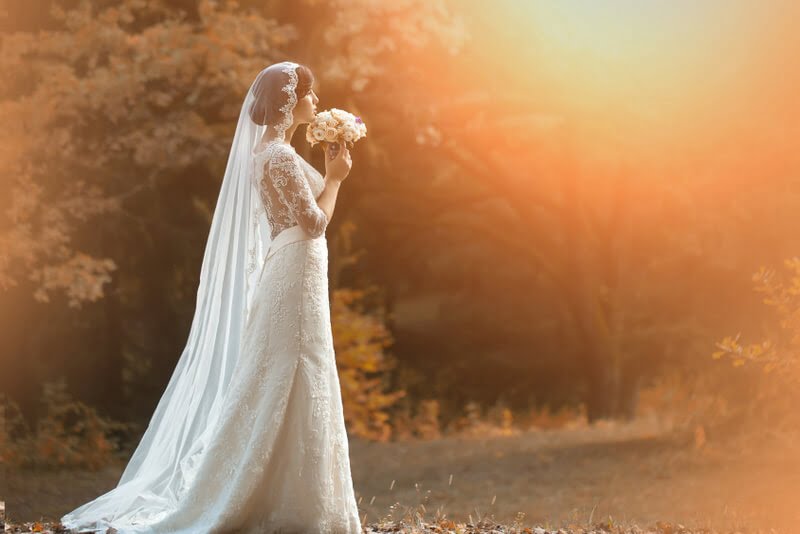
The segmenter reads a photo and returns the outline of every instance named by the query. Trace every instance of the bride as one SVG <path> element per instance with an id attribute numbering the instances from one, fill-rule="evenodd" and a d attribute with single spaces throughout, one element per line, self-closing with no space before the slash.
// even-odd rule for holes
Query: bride
<path id="1" fill-rule="evenodd" d="M 60 518 L 64 527 L 81 532 L 158 533 L 361 533 L 361 528 L 350 470 L 348 445 L 333 344 L 328 295 L 326 227 L 332 216 L 339 189 L 352 165 L 348 148 L 343 144 L 336 155 L 326 148 L 325 177 L 295 152 L 290 143 L 297 126 L 312 121 L 318 99 L 313 90 L 313 75 L 308 68 L 289 61 L 268 66 L 257 75 L 243 102 L 203 258 L 195 312 L 185 348 L 141 440 L 115 488 Z"/>

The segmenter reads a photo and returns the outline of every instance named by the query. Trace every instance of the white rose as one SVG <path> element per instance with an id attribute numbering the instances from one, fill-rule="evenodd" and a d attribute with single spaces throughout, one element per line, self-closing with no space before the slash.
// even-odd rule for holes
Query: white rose
<path id="1" fill-rule="evenodd" d="M 332 128 L 327 128 L 324 135 L 324 139 L 329 142 L 332 142 L 337 141 L 336 140 L 338 133 L 336 129 Z"/>
<path id="2" fill-rule="evenodd" d="M 350 142 L 351 142 L 354 140 L 354 136 L 353 132 L 349 131 L 345 131 L 343 135 L 345 141 Z"/>
<path id="3" fill-rule="evenodd" d="M 320 141 L 324 140 L 326 136 L 326 131 L 321 128 L 317 128 L 312 131 L 313 138 L 319 141 Z"/>

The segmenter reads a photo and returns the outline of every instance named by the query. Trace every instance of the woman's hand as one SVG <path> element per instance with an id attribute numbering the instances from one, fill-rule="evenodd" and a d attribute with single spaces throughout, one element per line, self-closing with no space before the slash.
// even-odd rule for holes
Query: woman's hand
<path id="1" fill-rule="evenodd" d="M 352 162 L 349 150 L 344 142 L 338 142 L 339 149 L 335 156 L 327 143 L 324 144 L 325 159 L 326 179 L 342 182 L 348 175 L 352 166 Z"/>

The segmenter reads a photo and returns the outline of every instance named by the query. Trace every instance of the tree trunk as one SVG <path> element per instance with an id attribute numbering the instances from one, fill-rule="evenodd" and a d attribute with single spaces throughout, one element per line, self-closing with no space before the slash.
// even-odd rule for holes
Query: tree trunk
<path id="1" fill-rule="evenodd" d="M 618 404 L 620 408 L 620 416 L 628 420 L 634 419 L 638 410 L 639 390 L 641 377 L 637 370 L 634 366 L 628 365 L 625 369 L 621 383 L 618 398 Z"/>
<path id="2" fill-rule="evenodd" d="M 616 391 L 612 361 L 594 349 L 594 353 L 588 358 L 587 373 L 588 388 L 586 400 L 587 417 L 589 424 L 604 418 L 611 418 L 615 415 Z"/>
<path id="3" fill-rule="evenodd" d="M 587 413 L 587 418 L 590 423 L 602 418 L 609 418 L 630 420 L 634 418 L 637 412 L 639 388 L 641 378 L 635 366 L 621 362 L 616 358 L 600 354 L 596 354 L 591 357 L 587 366 L 587 372 L 588 390 L 586 399 Z"/>
<path id="4" fill-rule="evenodd" d="M 98 381 L 94 405 L 104 407 L 104 411 L 113 418 L 124 421 L 129 416 L 125 401 L 122 376 L 125 365 L 123 354 L 123 335 L 122 320 L 117 289 L 118 283 L 118 276 L 113 276 L 107 289 L 107 293 L 102 303 L 105 318 L 104 339 L 102 354 L 97 360 L 97 375 Z"/>

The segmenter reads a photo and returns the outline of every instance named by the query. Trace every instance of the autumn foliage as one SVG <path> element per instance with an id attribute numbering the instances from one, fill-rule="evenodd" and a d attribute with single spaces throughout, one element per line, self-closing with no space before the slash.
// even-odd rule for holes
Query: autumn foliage
<path id="1" fill-rule="evenodd" d="M 130 212 L 125 201 L 188 168 L 221 155 L 230 134 L 228 126 L 254 72 L 258 72 L 277 46 L 292 37 L 292 29 L 263 18 L 235 13 L 210 1 L 200 2 L 195 20 L 158 2 L 130 0 L 97 7 L 85 0 L 69 11 L 54 3 L 50 13 L 58 26 L 36 34 L 23 32 L 4 35 L 0 68 L 15 75 L 0 79 L 0 113 L 5 119 L 0 134 L 0 185 L 5 192 L 2 211 L 8 222 L 0 227 L 0 288 L 7 288 L 26 278 L 36 284 L 35 297 L 45 302 L 53 292 L 65 291 L 70 307 L 101 298 L 117 262 L 97 253 L 97 244 L 77 239 L 81 225 Z"/>
<path id="2" fill-rule="evenodd" d="M 365 290 L 340 289 L 333 291 L 332 308 L 332 321 L 335 349 L 343 400 L 344 413 L 349 432 L 360 437 L 384 441 L 392 437 L 392 427 L 390 419 L 390 410 L 398 399 L 406 395 L 404 390 L 391 391 L 387 379 L 396 362 L 383 352 L 392 342 L 391 334 L 380 316 L 364 312 L 362 305 Z"/>
<path id="3" fill-rule="evenodd" d="M 130 430 L 130 425 L 116 422 L 102 416 L 93 408 L 71 398 L 67 392 L 65 381 L 59 380 L 44 385 L 41 402 L 42 414 L 33 428 L 29 425 L 15 402 L 4 403 L 0 419 L 3 424 L 0 434 L 0 458 L 3 464 L 19 467 L 30 467 L 54 469 L 80 467 L 93 470 L 104 467 L 110 463 L 120 451 L 119 436 Z"/>
<path id="4" fill-rule="evenodd" d="M 798 67 L 781 57 L 794 45 L 790 16 L 753 10 L 764 22 L 754 37 L 733 32 L 706 40 L 699 19 L 697 50 L 646 31 L 631 49 L 600 23 L 571 33 L 558 26 L 581 10 L 548 18 L 546 3 L 507 3 L 504 8 L 479 2 L 338 0 L 261 1 L 53 0 L 26 28 L 3 32 L 0 86 L 0 189 L 0 284 L 5 388 L 33 420 L 42 385 L 63 374 L 74 396 L 120 420 L 145 420 L 174 367 L 192 318 L 200 261 L 243 93 L 259 69 L 273 62 L 292 58 L 313 68 L 323 106 L 353 110 L 370 123 L 370 142 L 360 145 L 331 229 L 332 314 L 347 423 L 351 432 L 373 439 L 440 436 L 452 429 L 487 428 L 480 420 L 489 418 L 498 433 L 531 417 L 545 426 L 572 419 L 634 418 L 649 387 L 672 395 L 693 425 L 699 412 L 726 416 L 754 409 L 747 401 L 759 387 L 777 409 L 792 398 L 779 384 L 792 378 L 793 282 L 767 297 L 777 304 L 762 308 L 748 287 L 754 261 L 770 263 L 797 253 L 797 126 Z M 354 223 L 364 260 L 348 265 L 338 251 L 343 225 Z M 717 339 L 739 328 L 745 333 L 718 343 L 733 367 L 707 357 Z M 385 313 L 365 305 L 363 288 L 379 286 Z M 774 322 L 761 343 L 741 344 L 740 339 L 763 339 L 755 329 L 778 313 L 787 326 Z M 602 58 L 602 47 L 574 48 L 575 38 L 621 52 Z M 298 145 L 304 157 L 320 169 L 319 151 Z M 699 394 L 725 390 L 725 397 L 713 401 Z M 684 25 L 662 28 L 683 36 Z M 624 28 L 629 12 L 612 19 Z"/>
<path id="5" fill-rule="evenodd" d="M 100 232 L 87 236 L 85 228 L 107 218 L 128 221 L 124 224 L 138 229 L 145 214 L 135 204 L 178 175 L 215 159 L 219 175 L 240 100 L 254 74 L 282 53 L 282 47 L 297 36 L 294 28 L 232 4 L 200 1 L 195 15 L 181 12 L 159 2 L 128 0 L 96 6 L 86 0 L 67 10 L 54 3 L 50 13 L 55 27 L 35 34 L 22 32 L 4 35 L 1 67 L 16 74 L 0 79 L 0 112 L 6 119 L 0 133 L 0 171 L 5 222 L 0 228 L 0 288 L 7 289 L 22 283 L 31 283 L 35 298 L 42 303 L 63 292 L 70 307 L 102 299 L 119 261 L 103 255 Z M 378 438 L 388 436 L 385 409 L 395 397 L 384 395 L 380 383 L 388 367 L 381 351 L 387 332 L 379 322 L 350 308 L 358 293 L 344 291 L 337 293 L 334 308 L 348 422 L 356 434 Z M 47 394 L 48 411 L 37 430 L 6 437 L 8 461 L 33 455 L 39 463 L 74 464 L 79 455 L 92 465 L 104 454 L 103 419 L 81 403 L 64 402 L 58 413 Z M 97 431 L 77 444 L 65 435 L 76 428 L 63 425 L 63 412 L 71 410 L 80 420 L 80 432 L 86 434 L 96 422 Z M 210 207 L 195 201 L 198 214 L 208 216 Z M 21 426 L 25 419 L 16 411 L 12 422 Z"/>
<path id="6" fill-rule="evenodd" d="M 713 352 L 712 358 L 729 364 L 752 382 L 752 395 L 743 395 L 741 391 L 732 394 L 730 400 L 737 414 L 743 414 L 743 422 L 761 436 L 766 434 L 777 435 L 788 432 L 795 436 L 800 426 L 800 419 L 797 412 L 797 404 L 800 399 L 800 299 L 800 258 L 794 257 L 783 261 L 784 272 L 762 266 L 753 276 L 755 291 L 762 295 L 763 302 L 771 313 L 765 313 L 764 339 L 753 342 L 744 342 L 740 334 L 725 337 L 717 343 L 717 350 Z"/>

